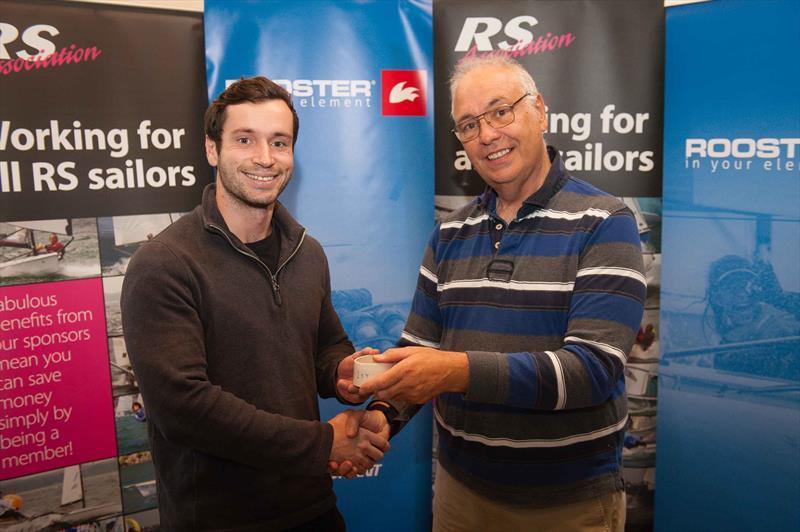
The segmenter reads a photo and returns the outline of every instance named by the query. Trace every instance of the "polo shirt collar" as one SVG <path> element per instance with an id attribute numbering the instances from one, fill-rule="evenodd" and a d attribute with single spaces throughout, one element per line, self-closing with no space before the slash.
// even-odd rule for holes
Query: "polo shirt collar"
<path id="1" fill-rule="evenodd" d="M 547 145 L 547 152 L 551 162 L 551 166 L 543 184 L 539 189 L 528 197 L 523 203 L 521 211 L 529 211 L 539 208 L 545 207 L 552 198 L 563 186 L 567 178 L 567 174 L 559 153 L 555 147 Z M 484 191 L 478 198 L 478 204 L 484 206 L 491 214 L 496 214 L 496 202 L 497 196 L 495 191 L 491 187 L 487 185 Z"/>

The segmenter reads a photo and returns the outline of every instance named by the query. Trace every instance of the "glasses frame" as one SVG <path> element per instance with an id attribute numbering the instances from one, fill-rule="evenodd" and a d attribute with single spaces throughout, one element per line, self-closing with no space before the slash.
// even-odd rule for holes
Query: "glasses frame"
<path id="1" fill-rule="evenodd" d="M 495 129 L 500 129 L 509 125 L 514 122 L 515 118 L 514 107 L 524 99 L 529 96 L 533 96 L 527 92 L 518 99 L 512 103 L 499 105 L 490 109 L 485 112 L 473 117 L 461 121 L 460 124 L 471 121 L 475 121 L 478 125 L 475 135 L 465 140 L 460 137 L 460 133 L 457 131 L 458 123 L 451 131 L 461 143 L 469 142 L 480 135 L 480 121 L 484 120 L 487 124 Z M 486 115 L 496 112 L 501 109 L 507 109 L 511 114 L 511 119 L 508 123 L 498 126 L 493 125 Z"/>

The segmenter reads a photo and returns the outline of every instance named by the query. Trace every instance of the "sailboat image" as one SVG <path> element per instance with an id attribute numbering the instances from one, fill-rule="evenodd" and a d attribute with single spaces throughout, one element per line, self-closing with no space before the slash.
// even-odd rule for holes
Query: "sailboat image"
<path id="1" fill-rule="evenodd" d="M 0 263 L 0 276 L 38 275 L 58 272 L 68 246 L 72 241 L 72 225 L 70 219 L 58 219 L 54 220 L 26 221 L 6 222 L 13 230 L 8 234 L 0 234 L 0 248 L 16 248 L 21 250 L 18 254 L 6 257 Z M 41 231 L 51 233 L 50 242 L 37 242 L 34 231 Z M 65 242 L 60 241 L 58 235 L 65 235 L 71 237 Z"/>
<path id="2" fill-rule="evenodd" d="M 154 214 L 150 215 L 113 216 L 114 237 L 115 246 L 119 247 L 144 242 L 152 238 L 171 224 L 179 216 L 168 214 Z"/>
<path id="3" fill-rule="evenodd" d="M 86 464 L 77 464 L 11 481 L 15 492 L 6 494 L 6 500 L 12 503 L 0 508 L 0 524 L 0 530 L 11 532 L 26 532 L 48 530 L 84 530 L 109 530 L 104 524 L 115 522 L 123 509 L 116 487 L 119 481 L 115 459 Z"/>
<path id="4" fill-rule="evenodd" d="M 148 241 L 165 229 L 182 215 L 180 214 L 148 214 L 146 215 L 135 215 L 117 216 L 98 219 L 98 227 L 100 242 L 102 267 L 104 275 L 124 275 L 131 257 L 143 243 Z"/>

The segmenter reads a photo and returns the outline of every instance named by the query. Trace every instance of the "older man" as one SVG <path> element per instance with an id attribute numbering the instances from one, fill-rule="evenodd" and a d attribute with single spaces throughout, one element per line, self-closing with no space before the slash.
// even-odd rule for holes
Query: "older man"
<path id="1" fill-rule="evenodd" d="M 336 508 L 328 461 L 355 465 L 344 472 L 350 476 L 371 466 L 388 448 L 389 428 L 380 412 L 346 412 L 320 423 L 317 395 L 334 396 L 337 380 L 352 378 L 354 353 L 331 303 L 330 282 L 326 258 L 321 247 L 276 199 L 291 180 L 299 122 L 287 91 L 264 77 L 256 77 L 235 82 L 210 105 L 205 118 L 207 160 L 217 170 L 216 183 L 205 188 L 201 205 L 144 245 L 129 264 L 122 292 L 122 311 L 125 339 L 147 409 L 150 439 L 158 489 L 161 526 L 171 530 L 247 530 L 340 531 L 346 528 Z M 344 391 L 339 398 L 348 401 L 359 398 Z"/>
<path id="2" fill-rule="evenodd" d="M 434 531 L 537 530 L 623 530 L 625 517 L 624 485 L 621 475 L 621 448 L 627 413 L 623 369 L 642 317 L 645 286 L 637 227 L 632 215 L 621 201 L 566 173 L 557 149 L 546 146 L 543 135 L 548 126 L 544 102 L 529 74 L 514 60 L 494 57 L 464 60 L 451 78 L 453 130 L 487 187 L 482 195 L 446 219 L 435 229 L 426 249 L 411 312 L 400 343 L 405 347 L 388 351 L 376 359 L 398 363 L 394 368 L 361 387 L 362 394 L 375 393 L 378 400 L 369 407 L 385 411 L 395 427 L 401 426 L 404 410 L 394 400 L 419 404 L 434 397 L 440 446 L 435 486 Z"/>

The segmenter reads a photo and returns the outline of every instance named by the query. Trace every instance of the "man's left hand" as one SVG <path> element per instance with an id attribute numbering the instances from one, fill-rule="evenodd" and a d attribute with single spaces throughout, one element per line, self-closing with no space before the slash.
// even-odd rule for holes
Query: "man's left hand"
<path id="1" fill-rule="evenodd" d="M 354 363 L 355 359 L 364 355 L 378 355 L 380 351 L 370 347 L 366 347 L 341 360 L 337 369 L 337 376 L 336 391 L 340 398 L 350 403 L 356 404 L 360 404 L 368 398 L 369 394 L 364 394 L 360 392 L 359 388 L 353 385 Z"/>
<path id="2" fill-rule="evenodd" d="M 375 362 L 397 363 L 394 367 L 380 375 L 369 380 L 360 387 L 362 397 L 374 393 L 376 398 L 382 400 L 393 399 L 406 401 L 416 404 L 421 404 L 444 392 L 465 392 L 469 381 L 469 367 L 466 353 L 445 351 L 424 347 L 406 347 L 386 350 L 382 355 L 375 355 Z"/>
<path id="3" fill-rule="evenodd" d="M 386 418 L 382 412 L 378 411 L 360 411 L 358 412 L 352 412 L 347 419 L 346 428 L 346 434 L 348 438 L 355 438 L 367 431 L 371 432 L 385 439 L 387 443 L 386 446 L 381 448 L 384 453 L 389 450 L 390 427 Z M 360 471 L 350 460 L 346 460 L 341 463 L 331 460 L 328 464 L 328 471 L 333 475 L 341 476 L 350 479 L 354 478 L 360 473 L 365 473 L 364 468 Z"/>

